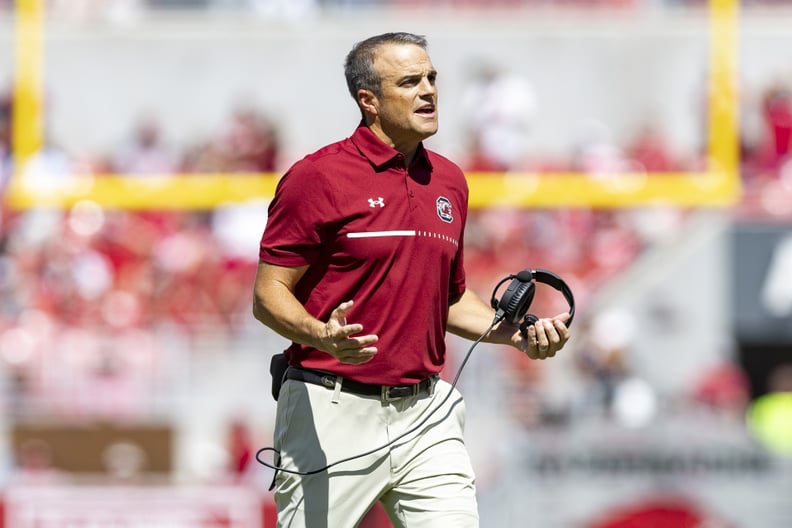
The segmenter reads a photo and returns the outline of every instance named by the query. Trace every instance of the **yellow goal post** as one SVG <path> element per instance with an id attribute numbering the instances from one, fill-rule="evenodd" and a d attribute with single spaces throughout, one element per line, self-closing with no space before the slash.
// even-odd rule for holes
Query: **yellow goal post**
<path id="1" fill-rule="evenodd" d="M 739 0 L 708 0 L 709 49 L 706 163 L 702 172 L 657 173 L 625 173 L 596 178 L 580 173 L 468 173 L 471 208 L 499 207 L 573 208 L 578 207 L 612 208 L 660 205 L 687 207 L 727 206 L 734 203 L 740 196 L 737 87 L 737 40 Z M 225 204 L 272 196 L 280 175 L 272 173 L 163 175 L 159 177 L 133 178 L 123 174 L 107 174 L 76 177 L 53 189 L 26 188 L 22 183 L 21 168 L 43 146 L 43 44 L 45 28 L 45 0 L 16 0 L 14 29 L 13 142 L 14 171 L 5 194 L 6 204 L 15 209 L 38 207 L 68 207 L 82 200 L 92 201 L 104 207 L 126 209 L 206 209 Z"/>

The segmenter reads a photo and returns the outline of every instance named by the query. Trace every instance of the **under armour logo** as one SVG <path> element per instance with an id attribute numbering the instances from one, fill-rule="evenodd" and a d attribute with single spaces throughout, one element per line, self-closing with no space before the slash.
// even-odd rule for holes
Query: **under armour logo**
<path id="1" fill-rule="evenodd" d="M 385 205 L 383 197 L 378 197 L 378 199 L 376 200 L 372 198 L 368 198 L 369 206 L 369 207 L 373 208 L 378 205 L 381 209 Z"/>

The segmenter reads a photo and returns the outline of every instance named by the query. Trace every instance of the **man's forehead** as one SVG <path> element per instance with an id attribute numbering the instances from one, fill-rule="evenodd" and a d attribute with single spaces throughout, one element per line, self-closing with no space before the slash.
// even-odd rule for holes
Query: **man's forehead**
<path id="1" fill-rule="evenodd" d="M 405 75 L 422 74 L 427 74 L 434 71 L 434 67 L 426 51 L 419 46 L 411 44 L 383 44 L 379 49 L 374 62 L 383 77 L 400 77 Z"/>

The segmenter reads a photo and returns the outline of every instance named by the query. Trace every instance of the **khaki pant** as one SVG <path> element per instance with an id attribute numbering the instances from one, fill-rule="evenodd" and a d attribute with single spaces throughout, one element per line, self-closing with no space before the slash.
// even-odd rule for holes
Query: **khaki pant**
<path id="1" fill-rule="evenodd" d="M 421 423 L 432 410 L 442 405 L 419 429 L 388 447 L 308 476 L 277 472 L 275 497 L 279 528 L 354 528 L 374 503 L 380 500 L 396 528 L 478 528 L 478 519 L 473 470 L 463 440 L 465 408 L 461 395 L 446 382 L 439 380 L 433 396 L 420 395 L 383 404 L 378 397 L 362 396 L 288 379 L 283 385 L 278 402 L 274 444 L 281 454 L 281 467 L 306 472 L 378 448 Z"/>

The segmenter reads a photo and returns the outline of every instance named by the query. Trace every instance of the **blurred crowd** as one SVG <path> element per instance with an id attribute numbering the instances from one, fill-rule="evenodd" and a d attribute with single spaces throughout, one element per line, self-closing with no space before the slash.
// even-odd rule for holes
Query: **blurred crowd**
<path id="1" fill-rule="evenodd" d="M 257 240 L 266 220 L 266 201 L 195 211 L 135 211 L 111 209 L 83 200 L 67 210 L 44 208 L 16 210 L 3 203 L 0 209 L 0 412 L 9 417 L 41 417 L 55 419 L 144 420 L 167 415 L 172 376 L 190 357 L 174 357 L 175 351 L 194 350 L 210 339 L 216 352 L 232 354 L 235 340 L 256 324 L 250 313 L 251 288 L 257 264 Z M 658 207 L 648 209 L 473 209 L 466 234 L 466 261 L 470 287 L 487 299 L 499 279 L 526 268 L 546 268 L 561 275 L 576 294 L 578 335 L 569 374 L 577 380 L 562 409 L 541 398 L 543 366 L 506 353 L 509 377 L 505 385 L 509 416 L 525 430 L 587 416 L 605 417 L 628 427 L 644 425 L 658 412 L 658 395 L 633 363 L 630 350 L 636 335 L 630 313 L 587 314 L 587 307 L 603 287 L 620 276 L 644 251 L 675 236 L 691 212 L 680 208 Z M 563 156 L 533 150 L 535 103 L 530 83 L 507 72 L 482 71 L 464 98 L 468 145 L 459 163 L 469 172 L 507 171 L 580 172 L 599 178 L 631 171 L 663 178 L 662 172 L 697 171 L 705 164 L 703 151 L 675 152 L 661 128 L 647 123 L 621 144 L 604 124 L 592 123 L 585 135 Z M 137 177 L 178 174 L 282 172 L 292 161 L 285 158 L 279 127 L 264 108 L 237 108 L 213 137 L 196 138 L 188 148 L 176 148 L 164 137 L 157 115 L 142 115 L 123 145 L 98 157 L 65 152 L 53 140 L 19 173 L 36 185 L 47 185 L 75 173 L 122 174 Z M 748 94 L 743 102 L 740 150 L 744 200 L 734 208 L 737 215 L 792 219 L 792 83 L 777 82 Z M 741 422 L 748 404 L 750 387 L 738 365 L 726 361 L 701 374 L 687 396 L 702 407 Z M 250 473 L 255 439 L 245 419 L 228 423 L 228 460 L 232 474 Z M 7 94 L 0 99 L 0 190 L 7 184 L 12 172 L 12 101 Z M 568 308 L 560 296 L 539 294 L 531 312 L 555 314 Z M 26 452 L 33 467 L 41 463 L 43 452 L 34 445 Z"/>
<path id="2" fill-rule="evenodd" d="M 91 202 L 80 202 L 69 210 L 35 209 L 20 211 L 4 206 L 0 220 L 0 358 L 6 366 L 6 387 L 0 402 L 9 413 L 147 415 L 164 372 L 159 334 L 163 329 L 188 343 L 209 333 L 231 338 L 249 324 L 250 290 L 257 262 L 257 238 L 266 218 L 266 202 L 200 211 L 128 211 L 107 209 Z M 529 267 L 554 270 L 569 282 L 582 312 L 599 288 L 628 268 L 645 249 L 674 235 L 689 213 L 683 209 L 657 207 L 652 209 L 574 209 L 550 210 L 485 209 L 472 211 L 465 241 L 470 286 L 486 298 L 502 276 Z M 468 156 L 460 161 L 467 171 L 579 171 L 596 177 L 628 171 L 661 172 L 693 170 L 702 164 L 701 152 L 679 156 L 670 149 L 662 133 L 648 125 L 622 146 L 611 139 L 606 128 L 598 128 L 565 159 L 530 155 L 532 107 L 531 88 L 518 78 L 486 76 L 470 86 L 473 100 L 492 102 L 470 111 Z M 142 116 L 125 145 L 99 159 L 82 159 L 48 144 L 22 173 L 43 185 L 76 171 L 140 176 L 159 174 L 278 172 L 289 163 L 282 157 L 278 126 L 260 109 L 242 108 L 234 112 L 216 137 L 201 139 L 182 152 L 172 148 L 161 134 L 156 115 Z M 736 211 L 767 216 L 791 215 L 792 171 L 792 91 L 788 85 L 775 84 L 764 89 L 747 115 L 754 115 L 756 126 L 745 128 L 742 139 L 742 175 L 747 197 Z M 11 103 L 7 95 L 0 103 L 0 182 L 6 183 L 11 172 Z M 579 366 L 586 375 L 612 378 L 623 362 L 609 353 L 593 354 L 588 351 Z M 81 397 L 87 379 L 98 387 L 115 385 L 118 398 Z M 541 313 L 564 311 L 563 300 L 540 296 L 534 309 Z M 118 391 L 122 372 L 129 392 Z"/>
<path id="3" fill-rule="evenodd" d="M 250 295 L 257 259 L 256 240 L 247 240 L 239 222 L 251 221 L 257 230 L 262 229 L 266 218 L 266 203 L 201 211 L 128 211 L 108 209 L 84 200 L 68 210 L 41 208 L 19 211 L 3 205 L 0 217 L 0 359 L 6 368 L 0 370 L 0 407 L 9 415 L 146 417 L 163 410 L 154 408 L 173 370 L 171 359 L 162 356 L 164 334 L 187 345 L 205 336 L 229 336 L 249 319 Z M 261 112 L 245 109 L 235 112 L 219 134 L 179 153 L 162 140 L 155 119 L 143 116 L 127 144 L 101 159 L 87 159 L 65 152 L 50 144 L 33 158 L 24 172 L 26 182 L 44 186 L 66 179 L 73 172 L 134 174 L 138 177 L 201 172 L 268 172 L 274 170 L 279 143 L 274 125 Z M 10 100 L 6 97 L 0 106 L 0 183 L 7 184 L 11 166 Z"/>
<path id="4" fill-rule="evenodd" d="M 267 217 L 265 200 L 195 211 L 168 210 L 138 211 L 112 209 L 84 200 L 65 210 L 46 208 L 15 210 L 0 200 L 0 413 L 11 420 L 19 418 L 73 421 L 147 421 L 172 414 L 174 378 L 191 360 L 181 354 L 206 350 L 209 341 L 213 354 L 234 354 L 234 343 L 259 327 L 250 314 L 251 289 L 257 264 L 257 242 Z M 577 299 L 576 338 L 566 374 L 576 380 L 562 402 L 544 396 L 542 388 L 547 366 L 510 353 L 499 356 L 506 363 L 501 386 L 508 405 L 499 410 L 525 431 L 594 418 L 632 429 L 646 425 L 661 412 L 661 396 L 636 364 L 631 350 L 637 338 L 633 314 L 619 310 L 591 313 L 587 310 L 601 289 L 623 274 L 645 251 L 676 236 L 692 212 L 681 208 L 658 207 L 642 209 L 472 209 L 465 240 L 469 286 L 487 299 L 500 278 L 528 267 L 553 270 L 568 282 Z M 704 150 L 693 148 L 680 154 L 657 123 L 644 123 L 622 142 L 602 123 L 591 122 L 566 154 L 550 153 L 533 148 L 537 104 L 529 81 L 506 72 L 483 69 L 470 84 L 463 100 L 468 143 L 459 162 L 467 172 L 580 172 L 598 179 L 620 174 L 699 171 L 706 163 Z M 33 184 L 46 186 L 75 174 L 120 174 L 138 177 L 208 173 L 280 173 L 290 164 L 278 125 L 265 108 L 238 107 L 212 137 L 195 137 L 187 147 L 175 147 L 165 134 L 156 114 L 141 115 L 124 144 L 100 155 L 66 152 L 51 140 L 20 174 Z M 732 212 L 738 217 L 788 221 L 792 218 L 792 78 L 743 89 L 741 96 L 740 162 L 743 196 Z M 125 18 L 142 6 L 165 8 L 188 7 L 249 8 L 264 16 L 300 16 L 323 7 L 452 5 L 479 6 L 554 5 L 557 0 L 216 0 L 48 0 L 53 8 L 77 17 L 103 15 Z M 750 405 L 751 386 L 739 364 L 726 360 L 698 373 L 685 395 L 685 405 L 742 427 Z M 257 471 L 253 453 L 270 436 L 254 429 L 248 417 L 229 416 L 223 436 L 225 471 L 241 482 Z M 27 482 L 58 482 L 52 446 L 32 441 L 21 446 L 14 460 Z M 12 175 L 12 106 L 9 94 L 0 94 L 0 198 Z M 565 300 L 539 287 L 531 312 L 542 314 L 566 311 Z M 652 0 L 579 0 L 567 5 L 629 8 L 659 3 Z M 792 395 L 792 374 L 783 367 L 773 374 L 772 393 Z M 702 5 L 699 0 L 662 0 L 663 5 Z M 783 4 L 782 0 L 752 0 L 742 4 L 752 6 Z M 13 8 L 12 0 L 0 0 L 0 12 Z M 748 414 L 754 421 L 766 410 L 763 406 Z M 261 372 L 262 385 L 268 384 L 267 373 Z M 788 440 L 779 449 L 792 452 Z"/>

